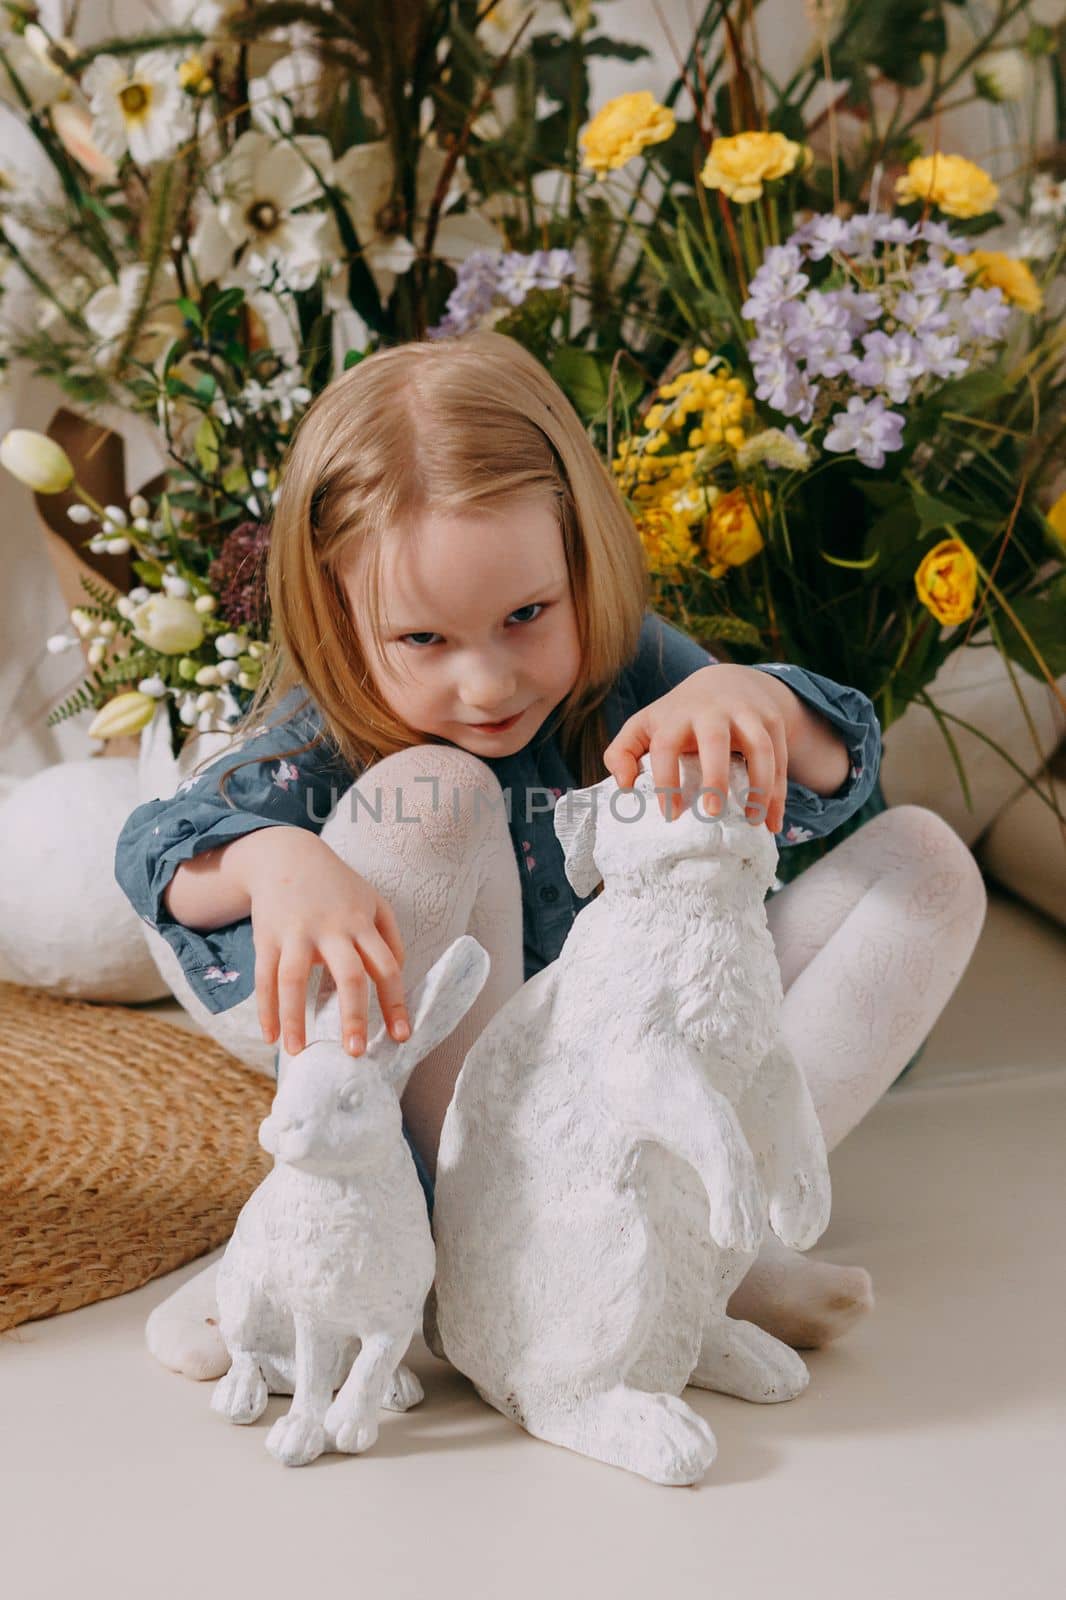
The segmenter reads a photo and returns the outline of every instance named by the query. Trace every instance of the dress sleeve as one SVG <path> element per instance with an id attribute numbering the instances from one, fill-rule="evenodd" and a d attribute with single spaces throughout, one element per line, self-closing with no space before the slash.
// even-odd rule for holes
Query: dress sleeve
<path id="1" fill-rule="evenodd" d="M 878 776 L 881 754 L 881 727 L 872 702 L 863 692 L 792 663 L 756 663 L 754 669 L 780 677 L 804 703 L 823 715 L 842 736 L 849 751 L 849 774 L 833 795 L 823 796 L 804 785 L 788 779 L 782 830 L 774 836 L 779 848 L 829 834 L 860 808 L 872 792 Z M 715 658 L 681 630 L 654 612 L 646 613 L 637 653 L 628 675 L 638 710 L 669 692 L 697 670 L 718 662 Z"/>
<path id="2" fill-rule="evenodd" d="M 194 992 L 213 1013 L 229 1009 L 254 991 L 254 949 L 249 918 L 204 933 L 176 921 L 164 905 L 164 891 L 181 862 L 266 826 L 301 826 L 318 834 L 356 775 L 323 738 L 309 750 L 287 754 L 322 733 L 318 713 L 300 690 L 294 690 L 278 708 L 286 720 L 252 730 L 195 778 L 184 781 L 170 799 L 155 798 L 139 805 L 127 818 L 116 843 L 114 870 L 119 885 L 144 922 L 156 929 L 175 951 Z M 231 771 L 224 795 L 220 780 Z"/>

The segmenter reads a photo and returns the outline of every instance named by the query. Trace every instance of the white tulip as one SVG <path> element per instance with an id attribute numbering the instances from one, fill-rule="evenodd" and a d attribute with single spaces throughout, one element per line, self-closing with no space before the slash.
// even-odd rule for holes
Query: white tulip
<path id="1" fill-rule="evenodd" d="M 167 655 L 185 654 L 197 648 L 203 640 L 203 624 L 194 609 L 184 598 L 168 595 L 155 595 L 138 605 L 131 619 L 135 635 L 150 648 Z"/>
<path id="2" fill-rule="evenodd" d="M 198 613 L 205 614 L 210 614 L 214 612 L 217 607 L 217 601 L 213 595 L 207 594 L 200 594 L 193 603 L 195 609 Z"/>
<path id="3" fill-rule="evenodd" d="M 50 438 L 34 430 L 14 429 L 6 433 L 0 443 L 0 464 L 15 477 L 37 493 L 45 494 L 60 493 L 68 489 L 74 480 L 74 469 L 65 451 Z"/>
<path id="4" fill-rule="evenodd" d="M 115 697 L 101 709 L 87 730 L 89 737 L 103 739 L 136 735 L 151 721 L 155 708 L 155 702 L 151 697 L 139 691 L 129 691 Z"/>
<path id="5" fill-rule="evenodd" d="M 974 68 L 974 80 L 979 94 L 986 99 L 996 102 L 1017 102 L 1025 98 L 1029 91 L 1031 78 L 1028 60 L 1022 50 L 1005 48 L 989 52 L 980 58 Z"/>

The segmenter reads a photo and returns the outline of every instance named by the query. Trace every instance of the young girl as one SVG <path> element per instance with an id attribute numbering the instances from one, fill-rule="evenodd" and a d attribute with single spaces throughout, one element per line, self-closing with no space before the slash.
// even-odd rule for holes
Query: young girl
<path id="1" fill-rule="evenodd" d="M 453 1034 L 419 1064 L 403 1097 L 405 1128 L 430 1202 L 440 1128 L 466 1051 L 503 1002 L 558 953 L 582 904 L 568 884 L 550 813 L 559 796 L 612 775 L 628 787 L 646 750 L 666 817 L 677 806 L 680 752 L 698 753 L 705 788 L 726 793 L 730 751 L 745 755 L 751 788 L 750 825 L 769 827 L 781 846 L 830 832 L 866 800 L 878 773 L 881 734 L 871 701 L 859 691 L 789 664 L 726 665 L 647 609 L 650 582 L 633 521 L 570 404 L 538 362 L 510 338 L 488 332 L 380 351 L 336 379 L 310 407 L 291 446 L 273 522 L 267 573 L 276 645 L 235 752 L 130 815 L 117 842 L 116 876 L 164 955 L 175 994 L 208 1031 L 243 1059 L 263 1066 L 264 1040 L 302 1049 L 310 968 L 319 963 L 339 990 L 344 1041 L 354 1057 L 383 1020 L 398 1039 L 409 1031 L 405 999 L 449 943 L 469 932 L 489 951 L 492 969 L 478 1000 Z M 924 1041 L 964 971 L 982 926 L 986 900 L 978 866 L 953 830 L 931 811 L 904 805 L 878 815 L 766 903 L 785 989 L 783 1028 L 809 1083 L 830 1150 L 861 1119 Z M 872 1302 L 867 1273 L 801 1257 L 770 1239 L 729 1308 L 799 1347 L 826 1343 Z M 229 1363 L 214 1326 L 213 1268 L 206 1269 L 152 1314 L 148 1343 L 166 1365 L 205 1378 Z"/>

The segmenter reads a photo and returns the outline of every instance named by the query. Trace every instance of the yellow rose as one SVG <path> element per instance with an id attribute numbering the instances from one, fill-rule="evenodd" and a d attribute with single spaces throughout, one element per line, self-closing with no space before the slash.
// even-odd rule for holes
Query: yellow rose
<path id="1" fill-rule="evenodd" d="M 61 493 L 68 489 L 74 480 L 74 469 L 64 450 L 47 436 L 33 430 L 13 429 L 6 433 L 0 443 L 0 464 L 16 478 L 37 493 L 46 494 Z"/>
<path id="2" fill-rule="evenodd" d="M 581 132 L 579 141 L 583 154 L 582 166 L 601 177 L 609 170 L 620 168 L 649 145 L 665 141 L 675 132 L 676 122 L 673 112 L 659 104 L 648 90 L 624 93 L 606 103 Z"/>
<path id="3" fill-rule="evenodd" d="M 1039 312 L 1043 304 L 1043 296 L 1039 285 L 1030 269 L 1024 261 L 996 251 L 977 250 L 972 253 L 955 257 L 956 264 L 967 273 L 976 275 L 977 282 L 982 286 L 999 288 L 1006 298 L 1028 313 Z"/>
<path id="4" fill-rule="evenodd" d="M 714 140 L 701 172 L 701 180 L 706 187 L 720 189 L 734 202 L 743 204 L 756 200 L 763 194 L 763 182 L 782 177 L 793 170 L 804 153 L 804 146 L 776 132 L 750 131 Z"/>
<path id="5" fill-rule="evenodd" d="M 964 622 L 972 615 L 975 604 L 977 580 L 977 568 L 975 556 L 959 537 L 942 540 L 926 554 L 914 575 L 919 600 L 940 623 L 951 626 Z"/>
<path id="6" fill-rule="evenodd" d="M 676 577 L 679 563 L 695 561 L 698 552 L 687 526 L 682 518 L 662 509 L 650 509 L 636 518 L 636 525 L 645 553 L 649 571 L 655 576 Z"/>
<path id="7" fill-rule="evenodd" d="M 993 209 L 999 194 L 999 188 L 986 171 L 962 156 L 937 153 L 930 157 L 918 157 L 910 162 L 906 173 L 896 181 L 896 196 L 899 203 L 930 202 L 948 215 L 963 218 L 978 216 Z"/>
<path id="8" fill-rule="evenodd" d="M 730 567 L 740 566 L 752 559 L 763 549 L 764 543 L 753 509 L 752 491 L 737 488 L 719 497 L 706 521 L 703 538 L 704 546 L 711 560 L 710 575 L 715 578 L 723 577 Z M 770 510 L 770 497 L 762 493 L 763 512 Z"/>
<path id="9" fill-rule="evenodd" d="M 157 701 L 151 696 L 138 690 L 118 695 L 104 705 L 99 711 L 87 730 L 89 737 L 104 740 L 138 734 L 152 719 Z"/>

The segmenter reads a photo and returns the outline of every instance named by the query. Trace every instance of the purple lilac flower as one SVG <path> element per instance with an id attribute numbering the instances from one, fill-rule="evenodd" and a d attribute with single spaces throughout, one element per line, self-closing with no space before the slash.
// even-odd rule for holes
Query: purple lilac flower
<path id="1" fill-rule="evenodd" d="M 442 320 L 428 331 L 432 339 L 460 335 L 478 326 L 500 295 L 512 306 L 519 306 L 534 289 L 556 289 L 577 270 L 575 257 L 569 249 L 539 250 L 530 254 L 482 250 L 474 252 L 459 266 L 456 285 L 449 296 Z"/>
<path id="2" fill-rule="evenodd" d="M 902 405 L 907 399 L 913 386 L 927 371 L 921 345 L 911 334 L 901 331 L 889 336 L 879 329 L 865 335 L 863 339 L 864 359 L 854 366 L 853 376 L 860 383 L 872 389 L 884 389 L 893 403 Z"/>
<path id="3" fill-rule="evenodd" d="M 948 325 L 949 319 L 947 312 L 943 310 L 939 299 L 936 295 L 925 294 L 919 295 L 908 290 L 900 294 L 893 309 L 897 320 L 914 333 L 921 334 L 938 332 Z"/>
<path id="4" fill-rule="evenodd" d="M 748 299 L 741 308 L 744 317 L 757 322 L 779 314 L 784 303 L 802 293 L 809 283 L 809 278 L 799 270 L 802 258 L 799 249 L 794 245 L 771 246 L 766 252 L 761 265 L 751 280 Z"/>
<path id="5" fill-rule="evenodd" d="M 495 295 L 500 261 L 500 252 L 480 250 L 472 253 L 458 268 L 456 284 L 449 296 L 442 321 L 428 330 L 428 336 L 432 339 L 459 335 L 477 327 L 491 306 Z"/>
<path id="6" fill-rule="evenodd" d="M 959 338 L 953 334 L 940 335 L 930 334 L 922 338 L 922 351 L 927 370 L 932 375 L 946 381 L 968 370 L 968 363 L 958 356 Z"/>
<path id="7" fill-rule="evenodd" d="M 497 289 L 514 307 L 521 304 L 534 289 L 552 289 L 560 287 L 565 278 L 572 275 L 577 268 L 573 253 L 565 248 L 551 251 L 544 250 L 525 255 L 515 252 L 505 254 L 500 262 Z"/>
<path id="8" fill-rule="evenodd" d="M 974 289 L 961 301 L 955 326 L 964 338 L 1000 340 L 1006 323 L 1009 319 L 1011 308 L 999 288 Z"/>
<path id="9" fill-rule="evenodd" d="M 868 401 L 857 395 L 849 397 L 846 412 L 837 412 L 831 420 L 832 424 L 823 441 L 826 450 L 836 453 L 855 453 L 861 463 L 877 470 L 884 465 L 886 452 L 900 450 L 905 419 L 897 413 L 885 410 L 885 400 L 879 395 Z"/>
<path id="10" fill-rule="evenodd" d="M 794 232 L 788 242 L 806 246 L 808 257 L 813 261 L 820 261 L 833 252 L 849 254 L 852 242 L 850 224 L 833 213 L 817 216 Z"/>
<path id="11" fill-rule="evenodd" d="M 932 247 L 938 248 L 952 254 L 964 252 L 966 247 L 964 241 L 951 234 L 949 227 L 944 222 L 928 220 L 918 225 L 917 236 Z"/>
<path id="12" fill-rule="evenodd" d="M 910 271 L 910 281 L 914 290 L 920 294 L 941 293 L 962 288 L 966 281 L 964 272 L 954 265 L 948 266 L 945 261 L 934 257 L 924 264 L 915 265 Z"/>

